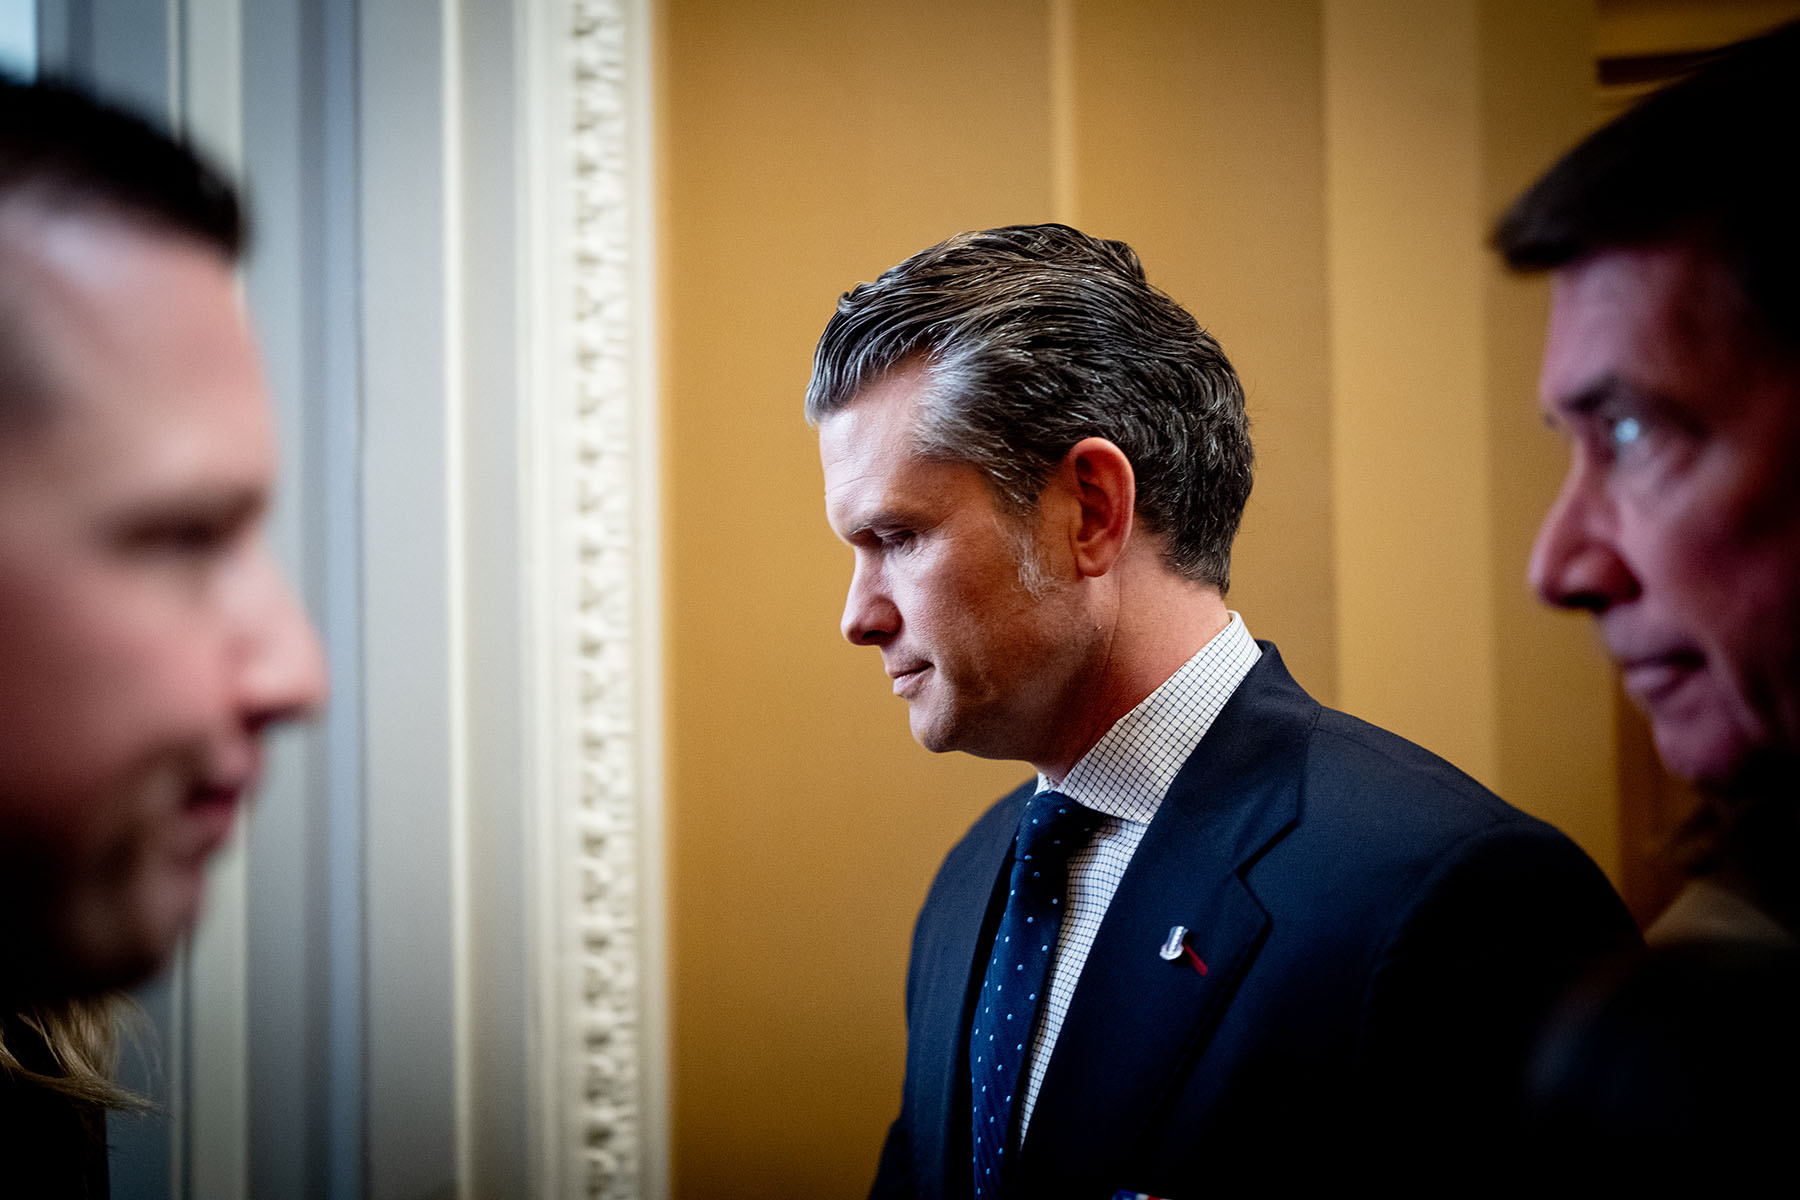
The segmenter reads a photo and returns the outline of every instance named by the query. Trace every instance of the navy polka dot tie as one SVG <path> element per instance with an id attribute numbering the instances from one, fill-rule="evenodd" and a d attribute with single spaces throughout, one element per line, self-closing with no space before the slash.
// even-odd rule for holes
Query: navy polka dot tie
<path id="1" fill-rule="evenodd" d="M 1037 794 L 1028 805 L 1015 837 L 1014 860 L 1007 901 L 973 1019 L 968 1060 L 971 1068 L 974 1195 L 983 1200 L 1004 1196 L 1004 1169 L 1017 1150 L 1015 1114 L 1024 1089 L 1023 1064 L 1047 982 L 1064 900 L 1068 859 L 1099 823 L 1100 815 L 1051 790 Z"/>

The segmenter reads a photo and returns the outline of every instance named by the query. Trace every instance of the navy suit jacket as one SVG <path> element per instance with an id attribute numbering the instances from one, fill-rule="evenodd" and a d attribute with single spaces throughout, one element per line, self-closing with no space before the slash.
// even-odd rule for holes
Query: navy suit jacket
<path id="1" fill-rule="evenodd" d="M 1261 1178 L 1348 1176 L 1376 1164 L 1479 1153 L 1506 1113 L 1529 1038 L 1566 982 L 1596 957 L 1638 940 L 1634 923 L 1598 868 L 1561 833 L 1508 806 L 1454 767 L 1409 742 L 1311 700 L 1268 643 L 1166 795 L 1108 909 L 1062 1025 L 1014 1172 L 1016 1196 L 1110 1197 L 1121 1189 L 1177 1199 L 1201 1195 L 1254 1169 Z M 907 989 L 908 1047 L 901 1113 L 889 1133 L 872 1196 L 966 1197 L 970 1192 L 967 1044 L 972 1002 L 1003 903 L 1015 827 L 1034 787 L 1026 785 L 994 805 L 948 855 L 930 890 L 915 931 Z M 1157 954 L 1177 923 L 1207 969 Z"/>

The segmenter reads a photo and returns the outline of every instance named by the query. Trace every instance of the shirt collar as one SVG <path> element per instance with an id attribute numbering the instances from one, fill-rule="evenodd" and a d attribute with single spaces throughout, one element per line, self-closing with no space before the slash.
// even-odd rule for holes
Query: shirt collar
<path id="1" fill-rule="evenodd" d="M 1112 817 L 1146 824 L 1153 818 L 1174 779 L 1228 699 L 1261 654 L 1238 613 L 1232 612 L 1227 626 L 1113 726 L 1084 755 L 1055 789 L 1087 807 Z M 1049 790 L 1054 785 L 1040 772 L 1037 790 Z"/>

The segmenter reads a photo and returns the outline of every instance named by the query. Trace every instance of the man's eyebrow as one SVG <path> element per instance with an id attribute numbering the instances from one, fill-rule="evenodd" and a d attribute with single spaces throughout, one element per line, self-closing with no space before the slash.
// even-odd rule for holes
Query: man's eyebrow
<path id="1" fill-rule="evenodd" d="M 259 519 L 269 508 L 270 497 L 266 489 L 252 483 L 200 487 L 180 487 L 144 496 L 134 506 L 135 519 L 176 519 L 198 514 L 210 519 L 226 521 L 247 521 Z"/>
<path id="2" fill-rule="evenodd" d="M 906 523 L 904 517 L 890 509 L 881 509 L 861 516 L 853 527 L 846 531 L 845 537 L 848 539 L 883 528 L 889 528 Z"/>
<path id="3" fill-rule="evenodd" d="M 1608 372 L 1572 394 L 1554 399 L 1544 412 L 1544 421 L 1552 428 L 1558 428 L 1569 420 L 1588 417 L 1610 402 L 1633 390 L 1630 384 L 1616 372 Z"/>
<path id="4" fill-rule="evenodd" d="M 858 514 L 852 523 L 839 536 L 846 544 L 860 537 L 887 531 L 904 530 L 922 530 L 937 523 L 918 511 L 892 507 L 883 507 L 866 513 Z"/>

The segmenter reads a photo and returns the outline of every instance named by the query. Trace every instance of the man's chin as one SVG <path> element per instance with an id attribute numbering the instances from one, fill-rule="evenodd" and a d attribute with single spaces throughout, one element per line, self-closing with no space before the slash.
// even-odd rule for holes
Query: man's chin
<path id="1" fill-rule="evenodd" d="M 12 963 L 14 974 L 0 977 L 0 1005 L 15 1010 L 38 1006 L 54 1006 L 67 1001 L 128 989 L 156 975 L 165 965 L 173 949 L 172 945 L 166 953 L 143 944 L 132 947 L 114 944 L 105 947 L 69 946 L 63 943 L 47 954 L 22 954 Z"/>
<path id="2" fill-rule="evenodd" d="M 1793 780 L 1791 756 L 1780 756 L 1748 740 L 1739 730 L 1718 718 L 1682 720 L 1652 715 L 1652 733 L 1658 754 L 1667 769 L 1703 791 L 1724 794 L 1759 790 L 1778 775 Z"/>
<path id="3" fill-rule="evenodd" d="M 70 994 L 83 994 L 131 987 L 163 971 L 199 917 L 204 890 L 204 876 L 181 874 L 126 897 L 113 897 L 111 903 L 95 903 L 78 907 L 67 927 L 67 969 Z"/>
<path id="4" fill-rule="evenodd" d="M 959 748 L 946 731 L 928 723 L 914 721 L 911 726 L 913 737 L 923 748 L 932 753 L 945 753 Z"/>
<path id="5" fill-rule="evenodd" d="M 909 710 L 909 728 L 915 740 L 926 750 L 936 754 L 958 751 L 980 753 L 971 749 L 969 732 L 961 722 L 951 719 L 951 714 L 943 713 L 922 702 L 915 700 Z"/>
<path id="6" fill-rule="evenodd" d="M 935 754 L 959 752 L 983 759 L 1002 761 L 1030 761 L 1029 756 L 1006 738 L 984 738 L 967 730 L 914 724 L 912 731 L 915 739 L 923 748 Z"/>

